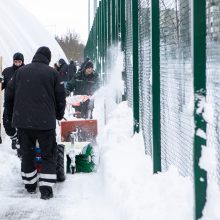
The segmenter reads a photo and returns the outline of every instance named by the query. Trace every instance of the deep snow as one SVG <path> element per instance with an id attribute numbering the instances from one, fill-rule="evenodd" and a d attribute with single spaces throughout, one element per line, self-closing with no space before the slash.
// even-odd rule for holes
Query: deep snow
<path id="1" fill-rule="evenodd" d="M 97 172 L 88 174 L 82 173 L 73 175 L 69 174 L 65 182 L 56 184 L 54 191 L 55 197 L 47 201 L 40 200 L 40 193 L 33 195 L 28 194 L 24 189 L 20 174 L 20 161 L 15 155 L 14 151 L 10 149 L 10 141 L 7 136 L 3 140 L 3 144 L 0 145 L 1 150 L 0 157 L 0 220 L 33 220 L 37 219 L 46 220 L 130 220 L 193 220 L 194 213 L 193 183 L 190 178 L 180 176 L 174 166 L 170 167 L 167 172 L 152 175 L 152 161 L 150 157 L 146 156 L 144 146 L 142 133 L 133 135 L 133 116 L 132 111 L 125 102 L 118 104 L 114 103 L 117 88 L 121 88 L 120 74 L 123 60 L 120 53 L 116 53 L 114 61 L 117 63 L 112 71 L 113 79 L 106 87 L 100 89 L 95 95 L 95 107 L 94 116 L 98 121 L 98 129 L 99 133 L 97 139 L 98 144 L 97 149 L 99 162 Z M 204 218 L 201 220 L 220 220 L 220 212 L 219 208 L 220 200 L 220 192 L 217 184 L 213 182 L 208 185 L 207 203 L 204 212 Z M 66 115 L 67 118 L 71 118 L 71 110 L 67 106 Z M 201 165 L 208 167 L 207 162 L 201 161 Z M 59 138 L 59 126 L 57 132 Z"/>
<path id="2" fill-rule="evenodd" d="M 133 123 L 131 109 L 127 107 L 127 103 L 124 102 L 115 106 L 115 110 L 108 114 L 108 121 L 107 125 L 99 124 L 98 146 L 99 156 L 99 164 L 97 172 L 88 174 L 80 174 L 68 175 L 65 183 L 57 183 L 54 189 L 55 198 L 48 201 L 42 201 L 40 198 L 40 193 L 33 195 L 28 194 L 25 190 L 20 175 L 20 161 L 15 155 L 14 151 L 10 149 L 10 140 L 6 137 L 3 144 L 1 146 L 0 165 L 0 219 L 11 220 L 22 219 L 69 220 L 67 219 L 84 220 L 143 220 L 147 219 L 152 220 L 193 220 L 193 185 L 191 180 L 180 176 L 175 168 L 171 166 L 168 172 L 152 175 L 152 159 L 145 155 L 143 139 L 141 134 L 133 136 L 132 127 Z M 216 220 L 220 219 L 218 206 L 220 199 L 219 192 L 216 185 L 211 185 L 208 192 L 210 198 L 205 211 L 206 216 L 205 220 Z M 96 106 L 102 103 L 102 97 L 96 97 Z M 101 108 L 96 108 L 96 116 L 98 112 Z"/>

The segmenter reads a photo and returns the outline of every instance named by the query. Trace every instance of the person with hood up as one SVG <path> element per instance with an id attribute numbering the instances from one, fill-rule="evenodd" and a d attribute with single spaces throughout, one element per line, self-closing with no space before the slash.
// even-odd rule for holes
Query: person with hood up
<path id="1" fill-rule="evenodd" d="M 65 92 L 63 84 L 60 79 L 59 74 L 55 69 L 49 66 L 51 59 L 51 50 L 47 47 L 40 47 L 36 52 L 31 63 L 19 69 L 9 83 L 6 92 L 5 105 L 9 119 L 12 121 L 12 125 L 18 129 L 19 138 L 22 158 L 21 167 L 21 174 L 26 190 L 30 193 L 36 193 L 38 177 L 37 171 L 35 165 L 35 152 L 36 142 L 38 142 L 41 150 L 42 166 L 41 172 L 39 174 L 39 188 L 41 195 L 41 199 L 49 199 L 53 197 L 53 191 L 52 187 L 56 181 L 56 155 L 57 149 L 55 127 L 56 129 L 56 119 L 60 121 L 63 117 L 66 103 L 65 98 Z"/>
<path id="2" fill-rule="evenodd" d="M 59 72 L 61 79 L 61 81 L 65 82 L 64 83 L 64 87 L 66 88 L 67 81 L 69 80 L 68 77 L 68 66 L 64 59 L 61 58 L 58 62 L 59 66 Z"/>
<path id="3" fill-rule="evenodd" d="M 68 66 L 68 81 L 69 81 L 75 76 L 77 69 L 75 64 L 73 60 L 70 60 L 70 62 Z"/>
<path id="4" fill-rule="evenodd" d="M 13 55 L 13 65 L 10 67 L 5 68 L 2 73 L 3 79 L 2 86 L 2 90 L 5 90 L 6 91 L 8 83 L 14 75 L 15 71 L 19 69 L 20 67 L 24 66 L 24 57 L 22 53 L 18 52 Z M 18 156 L 20 156 L 19 147 L 20 149 L 16 128 L 12 127 L 11 122 L 8 117 L 7 114 L 6 110 L 4 107 L 3 118 L 3 125 L 5 129 L 6 134 L 11 138 L 12 142 L 11 147 L 13 148 L 11 149 L 17 150 Z M 6 92 L 5 93 L 6 95 Z"/>
<path id="5" fill-rule="evenodd" d="M 80 71 L 77 72 L 76 76 L 71 79 L 67 84 L 66 88 L 66 92 L 67 96 L 72 92 L 75 94 L 73 95 L 83 95 L 92 96 L 94 93 L 99 87 L 99 80 L 98 75 L 94 72 L 93 65 L 92 61 L 88 60 L 83 66 Z M 85 118 L 90 117 L 88 118 L 92 118 L 92 113 L 94 106 L 94 99 L 90 99 L 87 107 L 85 107 L 89 109 L 87 110 L 90 111 L 90 115 L 85 115 Z"/>

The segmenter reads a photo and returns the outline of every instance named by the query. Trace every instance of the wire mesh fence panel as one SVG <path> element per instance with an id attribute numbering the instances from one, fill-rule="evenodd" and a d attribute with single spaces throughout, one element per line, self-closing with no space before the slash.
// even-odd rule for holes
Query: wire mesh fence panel
<path id="1" fill-rule="evenodd" d="M 207 39 L 206 37 L 207 45 L 207 57 L 207 70 L 206 74 L 207 78 L 207 97 L 208 109 L 206 109 L 206 116 L 208 121 L 207 128 L 207 145 L 210 150 L 214 150 L 216 159 L 217 159 L 217 163 L 215 167 L 213 166 L 208 172 L 208 180 L 215 180 L 220 186 L 220 125 L 220 61 L 220 4 L 220 0 L 209 0 L 205 2 L 207 3 L 206 7 Z"/>
<path id="2" fill-rule="evenodd" d="M 192 62 L 191 54 L 190 29 L 190 4 L 189 0 L 160 0 L 160 47 L 161 87 L 161 156 L 162 170 L 167 170 L 170 165 L 175 165 L 178 169 L 179 173 L 184 176 L 193 176 L 193 136 L 194 132 L 193 115 L 193 79 L 191 62 Z"/>
<path id="3" fill-rule="evenodd" d="M 151 30 L 150 26 L 151 26 L 150 22 L 151 16 L 151 0 L 139 0 L 139 78 L 140 100 L 140 122 L 143 133 L 146 154 L 153 156 L 152 155 L 152 95 L 151 74 Z"/>
<path id="4" fill-rule="evenodd" d="M 126 25 L 126 33 L 125 52 L 125 62 L 126 80 L 126 87 L 128 103 L 130 107 L 133 107 L 133 47 L 132 22 L 132 1 L 126 0 L 125 3 L 126 15 L 125 13 Z"/>

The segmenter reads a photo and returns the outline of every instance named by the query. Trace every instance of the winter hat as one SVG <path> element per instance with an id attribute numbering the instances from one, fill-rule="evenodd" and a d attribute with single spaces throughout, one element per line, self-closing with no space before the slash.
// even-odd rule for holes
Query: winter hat
<path id="1" fill-rule="evenodd" d="M 20 61 L 24 62 L 24 57 L 22 53 L 18 52 L 13 55 L 13 60 L 22 60 Z"/>
<path id="2" fill-rule="evenodd" d="M 42 47 L 41 47 L 37 50 L 36 54 L 41 54 L 45 56 L 49 61 L 50 63 L 51 59 L 51 52 L 49 48 L 44 46 Z"/>
<path id="3" fill-rule="evenodd" d="M 90 60 L 85 64 L 84 69 L 91 68 L 93 68 L 93 64 L 91 60 Z"/>
<path id="4" fill-rule="evenodd" d="M 61 58 L 58 62 L 61 67 L 63 64 L 66 64 L 65 60 Z"/>

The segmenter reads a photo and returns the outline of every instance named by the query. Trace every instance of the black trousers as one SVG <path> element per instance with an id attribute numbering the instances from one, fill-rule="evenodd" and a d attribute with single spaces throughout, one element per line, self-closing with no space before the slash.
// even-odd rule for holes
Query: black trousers
<path id="1" fill-rule="evenodd" d="M 11 137 L 15 136 L 16 132 L 16 129 L 12 127 L 11 122 L 11 120 L 9 120 L 6 110 L 4 108 L 3 117 L 3 125 L 5 129 L 7 135 Z"/>
<path id="2" fill-rule="evenodd" d="M 56 181 L 56 157 L 57 149 L 55 129 L 49 130 L 40 130 L 22 129 L 18 129 L 18 132 L 21 150 L 22 159 L 21 166 L 22 178 L 25 184 L 26 189 L 28 185 L 34 185 L 38 181 L 38 177 L 36 168 L 35 163 L 35 154 L 36 142 L 38 141 L 40 149 L 41 149 L 42 167 L 41 173 L 39 175 L 39 186 L 52 187 Z"/>

